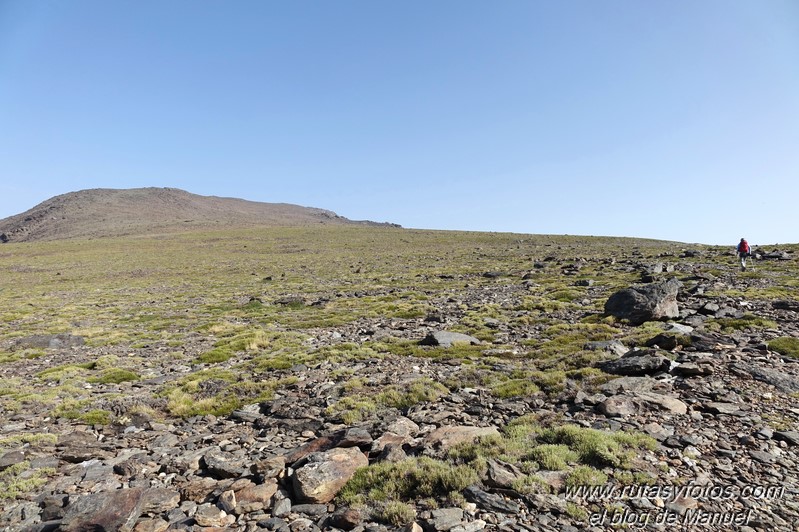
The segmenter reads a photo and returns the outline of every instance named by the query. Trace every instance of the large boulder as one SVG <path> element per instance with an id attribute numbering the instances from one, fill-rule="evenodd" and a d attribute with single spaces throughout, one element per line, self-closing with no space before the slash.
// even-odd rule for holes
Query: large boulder
<path id="1" fill-rule="evenodd" d="M 325 452 L 312 453 L 308 457 L 308 462 L 296 471 L 293 478 L 294 491 L 299 499 L 305 502 L 316 503 L 326 503 L 332 500 L 343 486 L 352 478 L 358 468 L 368 466 L 368 459 L 359 449 L 352 448 L 335 448 Z"/>
<path id="2" fill-rule="evenodd" d="M 70 502 L 66 509 L 66 513 L 61 523 L 59 530 L 75 532 L 93 530 L 99 530 L 132 531 L 142 511 L 145 490 L 141 488 L 132 488 L 113 491 L 90 494 L 77 497 L 74 501 L 70 497 Z"/>
<path id="3" fill-rule="evenodd" d="M 604 306 L 605 313 L 621 319 L 625 319 L 635 326 L 648 321 L 661 320 L 678 317 L 679 313 L 677 302 L 677 294 L 682 284 L 679 280 L 672 278 L 666 281 L 628 288 L 620 290 L 611 295 Z"/>

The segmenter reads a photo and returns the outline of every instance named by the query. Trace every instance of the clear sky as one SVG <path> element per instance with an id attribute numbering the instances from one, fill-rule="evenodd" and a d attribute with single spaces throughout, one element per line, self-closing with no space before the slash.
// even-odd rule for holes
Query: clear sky
<path id="1" fill-rule="evenodd" d="M 630 236 L 733 245 L 744 235 L 752 244 L 799 243 L 799 2 L 792 0 L 698 0 L 651 2 L 637 0 L 357 1 L 0 0 L 0 218 L 22 212 L 55 195 L 88 188 L 178 187 L 194 193 L 327 208 L 349 218 L 396 222 L 406 227 L 531 233 Z"/>

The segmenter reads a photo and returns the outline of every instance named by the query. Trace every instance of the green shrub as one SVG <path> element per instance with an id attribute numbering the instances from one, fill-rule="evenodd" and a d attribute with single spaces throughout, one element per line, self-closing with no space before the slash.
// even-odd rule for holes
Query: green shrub
<path id="1" fill-rule="evenodd" d="M 12 353 L 0 352 L 0 364 L 14 362 L 21 359 L 21 355 L 16 353 Z"/>
<path id="2" fill-rule="evenodd" d="M 362 396 L 352 396 L 350 397 L 345 397 L 340 400 L 326 409 L 327 415 L 334 416 L 339 416 L 344 423 L 350 425 L 358 423 L 372 415 L 377 409 L 377 405 L 372 399 Z"/>
<path id="3" fill-rule="evenodd" d="M 175 389 L 167 395 L 167 408 L 172 415 L 185 418 L 194 416 L 211 415 L 219 416 L 228 414 L 242 405 L 240 399 L 234 396 L 226 395 L 218 395 L 199 399 L 194 396 L 179 389 Z"/>
<path id="4" fill-rule="evenodd" d="M 540 388 L 533 382 L 529 379 L 510 379 L 493 386 L 491 390 L 493 394 L 499 398 L 508 399 L 506 398 L 528 397 L 534 395 L 540 391 Z"/>
<path id="5" fill-rule="evenodd" d="M 530 377 L 543 391 L 549 394 L 553 394 L 561 392 L 565 388 L 566 374 L 563 370 L 553 370 L 551 371 L 536 371 L 531 373 Z"/>
<path id="6" fill-rule="evenodd" d="M 602 467 L 626 467 L 630 458 L 630 450 L 645 447 L 650 449 L 656 447 L 656 442 L 650 437 L 643 434 L 635 434 L 622 432 L 610 433 L 594 429 L 583 428 L 575 425 L 562 425 L 558 427 L 545 429 L 538 436 L 539 441 L 546 443 L 566 445 L 577 453 L 581 463 Z"/>
<path id="7" fill-rule="evenodd" d="M 544 480 L 537 476 L 532 474 L 526 474 L 515 479 L 512 483 L 512 488 L 516 491 L 524 495 L 527 495 L 537 493 L 550 493 L 553 489 Z"/>
<path id="8" fill-rule="evenodd" d="M 600 486 L 606 484 L 608 481 L 608 476 L 601 471 L 593 467 L 586 465 L 581 465 L 574 468 L 566 477 L 566 485 L 571 486 Z"/>
<path id="9" fill-rule="evenodd" d="M 139 380 L 139 375 L 135 372 L 119 368 L 114 369 L 108 369 L 99 377 L 88 378 L 86 382 L 104 384 L 113 383 L 118 384 L 124 382 L 129 382 Z"/>
<path id="10" fill-rule="evenodd" d="M 776 321 L 748 314 L 740 318 L 720 318 L 708 320 L 704 325 L 706 329 L 713 331 L 720 331 L 729 334 L 739 330 L 751 329 L 778 328 Z"/>
<path id="11" fill-rule="evenodd" d="M 584 509 L 572 502 L 567 502 L 566 507 L 566 514 L 573 519 L 577 521 L 583 522 L 587 521 L 589 517 L 589 513 Z"/>
<path id="12" fill-rule="evenodd" d="M 63 365 L 50 368 L 40 371 L 37 375 L 41 380 L 50 381 L 62 382 L 69 378 L 78 376 L 85 375 L 87 370 L 91 370 L 95 368 L 95 362 L 87 362 L 87 363 Z"/>
<path id="13" fill-rule="evenodd" d="M 768 342 L 768 348 L 781 354 L 782 355 L 792 358 L 799 359 L 799 338 L 793 337 L 779 337 Z"/>
<path id="14" fill-rule="evenodd" d="M 251 404 L 271 398 L 275 390 L 279 387 L 291 384 L 296 381 L 295 377 L 265 381 L 245 380 L 233 370 L 224 370 L 212 368 L 190 374 L 180 379 L 176 385 L 170 385 L 158 394 L 167 399 L 167 408 L 173 415 L 184 418 L 200 415 L 226 415 L 245 404 Z"/>
<path id="15" fill-rule="evenodd" d="M 564 290 L 559 290 L 549 293 L 548 296 L 554 300 L 566 303 L 568 303 L 581 298 L 585 296 L 583 293 L 577 290 L 571 289 L 562 289 Z"/>
<path id="16" fill-rule="evenodd" d="M 55 407 L 52 413 L 53 417 L 71 419 L 79 419 L 83 413 L 83 411 L 91 402 L 90 400 L 86 399 L 65 398 L 62 402 Z"/>
<path id="17" fill-rule="evenodd" d="M 428 378 L 424 378 L 413 381 L 409 384 L 398 386 L 391 386 L 377 396 L 376 401 L 381 404 L 391 407 L 401 409 L 405 409 L 416 405 L 422 403 L 435 401 L 440 397 L 448 392 L 447 388 L 443 385 Z"/>
<path id="18" fill-rule="evenodd" d="M 197 359 L 197 363 L 210 364 L 225 362 L 231 358 L 236 354 L 230 349 L 229 346 L 215 348 L 201 355 Z"/>
<path id="19" fill-rule="evenodd" d="M 480 356 L 486 348 L 480 345 L 470 345 L 466 343 L 456 343 L 449 347 L 432 347 L 419 345 L 418 341 L 386 341 L 384 342 L 376 342 L 371 346 L 375 351 L 389 353 L 403 357 L 412 357 L 442 359 L 459 359 Z"/>
<path id="20" fill-rule="evenodd" d="M 22 434 L 0 439 L 0 449 L 11 447 L 20 444 L 28 444 L 35 446 L 42 444 L 52 444 L 56 443 L 58 436 L 54 434 L 44 433 L 32 433 L 28 434 Z"/>
<path id="21" fill-rule="evenodd" d="M 347 504 L 363 504 L 370 500 L 381 502 L 398 501 L 413 501 L 419 498 L 443 496 L 451 492 L 459 492 L 480 479 L 474 469 L 464 465 L 452 465 L 442 461 L 426 457 L 420 458 L 410 458 L 396 463 L 380 462 L 357 471 L 353 477 L 338 494 L 339 500 Z"/>
<path id="22" fill-rule="evenodd" d="M 416 512 L 413 506 L 407 503 L 399 501 L 389 501 L 376 513 L 377 521 L 398 527 L 408 525 L 416 519 Z"/>
<path id="23" fill-rule="evenodd" d="M 523 298 L 522 303 L 516 307 L 516 310 L 532 311 L 536 311 L 541 313 L 550 314 L 556 311 L 568 308 L 568 304 L 557 300 L 539 296 L 530 296 Z"/>
<path id="24" fill-rule="evenodd" d="M 106 425 L 110 424 L 111 420 L 111 412 L 104 410 L 98 409 L 94 409 L 96 410 L 91 410 L 79 416 L 79 419 L 87 424 L 92 425 Z"/>
<path id="25" fill-rule="evenodd" d="M 566 445 L 556 444 L 543 444 L 532 448 L 529 454 L 529 458 L 535 460 L 543 469 L 557 471 L 566 469 L 569 463 L 576 462 L 580 456 Z"/>
<path id="26" fill-rule="evenodd" d="M 324 347 L 317 350 L 312 353 L 312 359 L 320 361 L 326 361 L 334 363 L 339 363 L 357 360 L 362 360 L 381 357 L 377 351 L 371 347 L 348 342 Z"/>
<path id="27" fill-rule="evenodd" d="M 95 361 L 95 369 L 109 369 L 118 367 L 119 363 L 119 357 L 115 355 L 107 355 L 99 357 Z"/>
<path id="28" fill-rule="evenodd" d="M 33 491 L 47 482 L 46 475 L 54 473 L 52 469 L 31 470 L 29 462 L 25 461 L 10 466 L 0 472 L 0 500 L 5 499 L 14 499 L 20 496 Z"/>

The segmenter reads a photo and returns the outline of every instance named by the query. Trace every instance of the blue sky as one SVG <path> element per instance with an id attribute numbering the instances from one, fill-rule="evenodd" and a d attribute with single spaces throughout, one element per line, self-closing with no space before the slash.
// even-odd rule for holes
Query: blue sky
<path id="1" fill-rule="evenodd" d="M 0 0 L 0 218 L 20 213 L 57 194 L 89 188 L 177 187 L 194 193 L 327 208 L 349 218 L 396 222 L 406 227 L 531 233 L 629 236 L 732 245 L 742 236 L 761 244 L 799 242 L 799 4 L 793 0 L 717 0 L 653 2 L 610 0 L 402 1 L 210 1 Z"/>

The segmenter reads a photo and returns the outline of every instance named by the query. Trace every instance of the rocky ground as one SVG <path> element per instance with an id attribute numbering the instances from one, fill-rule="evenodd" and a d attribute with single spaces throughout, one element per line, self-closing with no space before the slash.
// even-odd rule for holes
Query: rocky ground
<path id="1" fill-rule="evenodd" d="M 291 378 L 271 399 L 243 406 L 228 415 L 181 418 L 164 414 L 166 399 L 154 391 L 199 369 L 163 356 L 171 348 L 155 343 L 147 348 L 151 364 L 141 381 L 85 384 L 85 394 L 110 397 L 102 407 L 113 414 L 113 422 L 92 424 L 24 409 L 2 415 L 0 471 L 8 472 L 25 463 L 27 475 L 45 471 L 44 482 L 4 501 L 0 525 L 5 530 L 130 530 L 141 532 L 172 530 L 337 530 L 545 531 L 642 529 L 795 531 L 799 522 L 799 362 L 768 347 L 776 337 L 799 337 L 799 302 L 723 295 L 725 288 L 770 287 L 770 278 L 742 278 L 731 267 L 721 275 L 695 274 L 689 261 L 674 272 L 648 271 L 650 285 L 672 275 L 682 282 L 676 289 L 677 314 L 664 319 L 661 331 L 635 346 L 612 340 L 584 346 L 604 354 L 595 365 L 613 377 L 588 387 L 570 378 L 555 392 L 502 398 L 479 381 L 464 383 L 463 362 L 454 357 L 406 356 L 392 353 L 333 361 L 320 360 L 274 369 L 270 377 Z M 592 492 L 567 483 L 567 471 L 539 469 L 537 489 L 521 489 L 516 481 L 525 474 L 513 463 L 490 457 L 480 478 L 460 491 L 462 497 L 421 497 L 408 503 L 414 512 L 408 524 L 375 519 L 365 506 L 345 504 L 339 492 L 357 468 L 424 457 L 446 460 L 455 445 L 502 432 L 509 423 L 523 416 L 616 433 L 626 430 L 649 434 L 657 445 L 638 451 L 632 472 L 647 473 L 647 482 L 627 481 L 612 467 L 603 467 L 609 479 Z M 368 347 L 387 337 L 443 345 L 453 338 L 441 334 L 463 318 L 465 305 L 513 301 L 531 289 L 522 272 L 497 285 L 466 282 L 461 292 L 429 301 L 437 311 L 419 318 L 366 318 L 341 326 L 313 329 L 313 348 L 349 344 Z M 127 346 L 87 346 L 77 336 L 27 336 L 4 341 L 5 352 L 44 346 L 45 356 L 0 364 L 1 378 L 31 381 L 53 364 L 77 364 L 112 355 L 125 359 Z M 349 421 L 334 407 L 347 393 L 342 375 L 355 376 L 366 389 L 410 386 L 415 382 L 450 383 L 444 392 L 416 404 L 380 409 Z M 485 318 L 497 346 L 482 344 L 486 352 L 504 351 L 489 359 L 492 371 L 524 369 L 540 327 Z M 712 318 L 738 319 L 753 315 L 777 325 L 716 330 L 704 326 Z M 595 311 L 572 307 L 552 311 L 562 323 L 576 323 Z M 200 333 L 184 342 L 184 352 L 203 353 L 214 342 Z M 627 335 L 654 322 L 646 319 L 615 324 Z M 208 379 L 195 397 L 214 394 L 215 381 Z"/>

